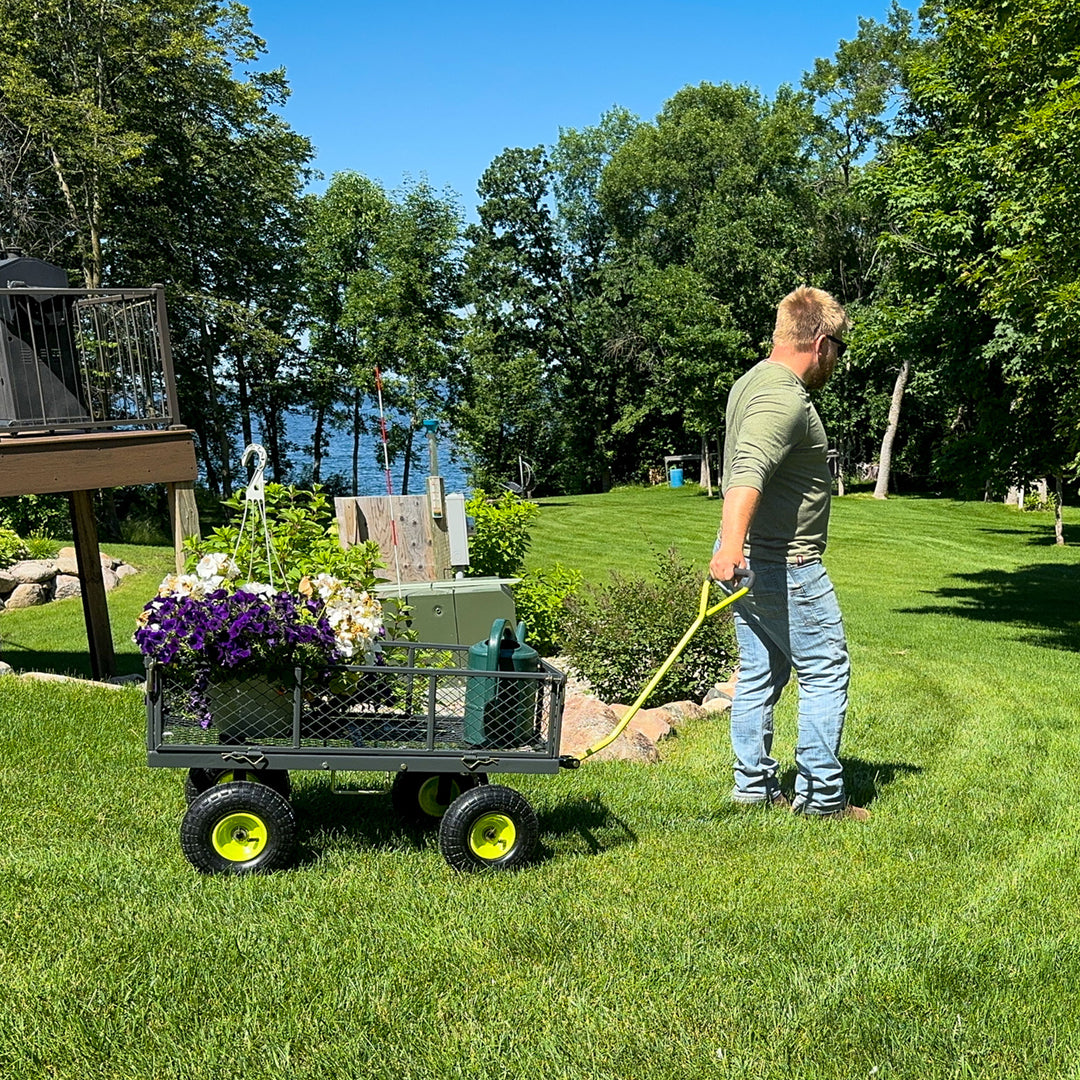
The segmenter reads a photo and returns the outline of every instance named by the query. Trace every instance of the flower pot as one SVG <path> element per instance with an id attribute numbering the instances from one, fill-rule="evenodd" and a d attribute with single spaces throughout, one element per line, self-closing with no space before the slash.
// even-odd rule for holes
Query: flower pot
<path id="1" fill-rule="evenodd" d="M 293 731 L 294 699 L 293 686 L 281 679 L 272 680 L 264 676 L 255 676 L 212 683 L 209 692 L 209 702 L 213 719 L 212 729 L 217 731 L 220 742 L 241 744 L 268 740 L 291 740 Z"/>

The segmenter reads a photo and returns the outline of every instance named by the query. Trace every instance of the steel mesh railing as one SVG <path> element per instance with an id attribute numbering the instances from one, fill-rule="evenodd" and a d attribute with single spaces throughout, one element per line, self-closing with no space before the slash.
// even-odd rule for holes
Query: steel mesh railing
<path id="1" fill-rule="evenodd" d="M 476 671 L 467 669 L 467 648 L 392 643 L 387 649 L 385 665 L 302 670 L 289 677 L 254 677 L 214 682 L 201 694 L 189 672 L 157 667 L 158 692 L 151 699 L 152 748 L 186 746 L 203 748 L 244 746 L 310 748 L 370 753 L 406 751 L 434 753 L 488 751 L 529 755 L 556 756 L 565 680 L 562 673 L 542 662 L 540 672 Z"/>

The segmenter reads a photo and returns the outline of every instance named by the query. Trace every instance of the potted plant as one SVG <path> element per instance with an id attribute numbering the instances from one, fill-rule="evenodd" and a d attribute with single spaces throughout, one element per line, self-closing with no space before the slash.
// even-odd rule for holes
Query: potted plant
<path id="1" fill-rule="evenodd" d="M 172 722 L 215 731 L 217 742 L 241 742 L 251 738 L 282 739 L 292 735 L 297 668 L 325 672 L 340 663 L 369 664 L 376 662 L 383 630 L 381 608 L 376 598 L 327 574 L 301 578 L 297 592 L 277 589 L 272 584 L 239 581 L 240 571 L 233 559 L 219 553 L 202 557 L 192 574 L 168 575 L 140 615 L 134 638 L 147 660 L 159 666 L 171 692 L 165 695 Z"/>

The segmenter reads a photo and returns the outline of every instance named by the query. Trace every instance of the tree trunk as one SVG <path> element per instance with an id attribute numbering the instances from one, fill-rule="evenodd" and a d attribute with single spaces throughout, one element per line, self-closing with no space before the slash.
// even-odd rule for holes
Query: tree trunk
<path id="1" fill-rule="evenodd" d="M 409 492 L 409 486 L 411 467 L 411 457 L 414 432 L 411 420 L 406 437 L 404 456 L 403 476 L 401 493 L 406 496 Z"/>
<path id="2" fill-rule="evenodd" d="M 713 493 L 712 488 L 712 482 L 711 465 L 709 454 L 707 437 L 703 435 L 701 442 L 701 469 L 699 479 L 699 486 L 707 489 L 707 497 L 712 498 Z"/>
<path id="3" fill-rule="evenodd" d="M 886 431 L 884 435 L 880 452 L 878 477 L 873 494 L 876 499 L 887 499 L 890 479 L 892 452 L 898 425 L 902 400 L 910 372 L 910 358 L 905 358 L 897 377 L 892 396 Z"/>
<path id="4" fill-rule="evenodd" d="M 319 403 L 316 410 L 315 424 L 313 438 L 312 483 L 319 483 L 321 476 L 321 467 L 323 455 L 323 435 L 326 409 L 324 404 Z"/>
<path id="5" fill-rule="evenodd" d="M 1063 522 L 1063 510 L 1064 480 L 1062 474 L 1055 475 L 1056 498 L 1054 511 L 1055 517 L 1055 543 L 1058 545 L 1065 545 L 1064 529 Z"/>
<path id="6" fill-rule="evenodd" d="M 359 466 L 360 420 L 360 410 L 361 392 L 358 388 L 354 390 L 353 413 L 353 435 L 352 458 L 352 471 L 353 491 L 354 495 L 359 495 Z"/>

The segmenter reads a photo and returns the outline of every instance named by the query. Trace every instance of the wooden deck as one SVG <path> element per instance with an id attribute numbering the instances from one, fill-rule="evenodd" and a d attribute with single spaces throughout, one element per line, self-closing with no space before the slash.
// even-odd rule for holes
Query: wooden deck
<path id="1" fill-rule="evenodd" d="M 198 477 L 192 430 L 180 429 L 85 433 L 0 435 L 0 497 L 58 492 L 86 491 L 138 484 L 161 483 L 190 483 Z"/>

